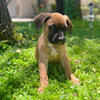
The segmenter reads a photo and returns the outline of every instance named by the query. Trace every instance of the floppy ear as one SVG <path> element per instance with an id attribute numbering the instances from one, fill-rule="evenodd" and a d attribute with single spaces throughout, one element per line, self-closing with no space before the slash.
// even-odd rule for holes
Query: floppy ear
<path id="1" fill-rule="evenodd" d="M 39 30 L 42 26 L 42 24 L 46 21 L 48 21 L 46 20 L 50 18 L 50 13 L 40 13 L 40 14 L 36 16 L 33 20 L 36 26 L 36 29 Z"/>
<path id="2" fill-rule="evenodd" d="M 66 19 L 66 22 L 68 26 L 68 31 L 71 35 L 72 33 L 72 27 L 73 27 L 72 23 L 70 19 L 67 15 L 64 15 Z"/>

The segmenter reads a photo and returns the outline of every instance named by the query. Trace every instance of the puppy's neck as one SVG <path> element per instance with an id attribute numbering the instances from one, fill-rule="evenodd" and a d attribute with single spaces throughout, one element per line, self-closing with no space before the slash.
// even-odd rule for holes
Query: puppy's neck
<path id="1" fill-rule="evenodd" d="M 53 45 L 54 44 L 48 43 L 48 46 L 51 50 L 51 55 L 55 56 L 58 55 L 57 51 L 56 50 Z"/>

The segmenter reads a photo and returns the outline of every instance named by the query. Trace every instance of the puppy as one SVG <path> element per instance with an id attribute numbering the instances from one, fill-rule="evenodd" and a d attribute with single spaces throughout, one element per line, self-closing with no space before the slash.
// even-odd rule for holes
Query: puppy
<path id="1" fill-rule="evenodd" d="M 72 23 L 70 19 L 69 20 L 68 16 L 60 14 L 61 13 L 41 13 L 35 17 L 34 20 L 35 25 L 36 23 L 36 28 L 37 30 L 40 29 L 43 24 L 44 24 L 44 30 L 40 37 L 39 36 L 37 47 L 36 45 L 36 49 L 35 56 L 36 58 L 39 63 L 40 80 L 40 84 L 41 84 L 39 88 L 38 89 L 41 93 L 43 90 L 43 88 L 47 86 L 48 82 L 48 74 L 47 76 L 48 64 L 50 62 L 61 62 L 63 68 L 64 68 L 66 75 L 73 83 L 78 84 L 79 84 L 79 79 L 78 79 L 73 75 L 71 70 L 69 61 L 67 55 L 67 53 L 65 45 L 65 36 L 67 31 L 71 33 L 72 27 Z"/>

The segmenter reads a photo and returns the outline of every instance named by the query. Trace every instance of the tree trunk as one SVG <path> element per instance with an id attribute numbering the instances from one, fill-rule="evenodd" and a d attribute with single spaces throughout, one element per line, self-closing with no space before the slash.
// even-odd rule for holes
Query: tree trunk
<path id="1" fill-rule="evenodd" d="M 62 14 L 64 14 L 64 8 L 63 5 L 64 7 L 63 1 L 64 0 L 56 0 L 56 11 Z"/>
<path id="2" fill-rule="evenodd" d="M 13 27 L 9 13 L 7 7 L 6 1 L 4 0 L 0 0 L 0 40 L 12 39 L 13 31 Z"/>
<path id="3" fill-rule="evenodd" d="M 41 2 L 41 0 L 38 0 L 38 8 L 40 8 Z"/>

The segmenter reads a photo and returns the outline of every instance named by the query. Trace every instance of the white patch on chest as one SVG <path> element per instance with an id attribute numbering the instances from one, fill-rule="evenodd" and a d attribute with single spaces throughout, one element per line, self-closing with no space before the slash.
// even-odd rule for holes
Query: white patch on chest
<path id="1" fill-rule="evenodd" d="M 53 56 L 57 56 L 58 54 L 55 48 L 54 47 L 50 47 L 51 51 L 51 55 Z"/>
<path id="2" fill-rule="evenodd" d="M 51 50 L 51 55 L 53 56 L 57 56 L 58 54 L 56 50 L 53 46 L 53 45 L 49 43 L 48 45 Z"/>
<path id="3" fill-rule="evenodd" d="M 48 46 L 50 49 L 49 61 L 54 62 L 59 60 L 59 56 L 58 52 L 53 45 L 54 44 L 50 44 L 49 42 Z"/>

